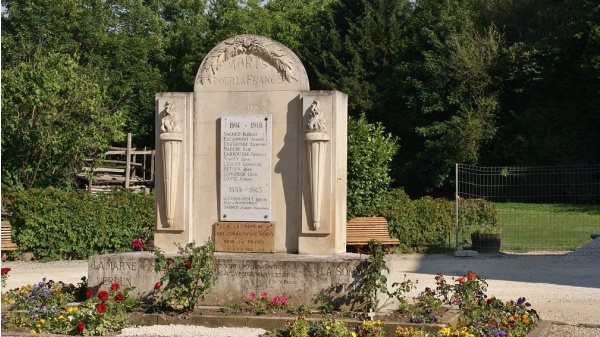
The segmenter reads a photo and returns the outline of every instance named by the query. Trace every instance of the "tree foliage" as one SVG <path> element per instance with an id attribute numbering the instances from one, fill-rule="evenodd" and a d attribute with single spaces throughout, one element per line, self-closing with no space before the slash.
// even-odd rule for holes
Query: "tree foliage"
<path id="1" fill-rule="evenodd" d="M 125 119 L 120 111 L 111 111 L 105 104 L 107 97 L 106 86 L 109 79 L 103 76 L 93 69 L 79 66 L 76 61 L 68 55 L 54 53 L 37 57 L 30 63 L 23 62 L 12 68 L 4 70 L 2 76 L 2 126 L 2 183 L 12 185 L 22 184 L 27 188 L 41 186 L 70 186 L 70 176 L 83 164 L 86 157 L 90 157 L 105 149 L 122 137 L 121 128 Z"/>
<path id="2" fill-rule="evenodd" d="M 364 113 L 366 121 L 382 123 L 388 132 L 399 138 L 402 146 L 391 165 L 395 185 L 402 186 L 415 197 L 452 184 L 451 172 L 456 162 L 491 165 L 543 165 L 599 162 L 600 114 L 596 113 L 600 100 L 600 6 L 596 0 L 534 1 L 500 0 L 403 0 L 399 1 L 371 0 L 161 0 L 136 1 L 114 0 L 3 0 L 2 33 L 3 130 L 2 153 L 5 158 L 12 155 L 13 148 L 3 148 L 18 141 L 13 130 L 24 126 L 3 124 L 12 120 L 18 89 L 8 89 L 4 83 L 17 81 L 16 69 L 22 72 L 55 57 L 69 58 L 77 77 L 88 83 L 87 93 L 78 92 L 91 101 L 102 100 L 99 106 L 120 122 L 112 125 L 121 132 L 133 132 L 135 145 L 152 147 L 154 140 L 154 96 L 159 91 L 192 91 L 198 67 L 205 55 L 222 40 L 238 34 L 260 34 L 279 41 L 298 54 L 306 69 L 313 89 L 336 89 L 349 94 L 349 114 L 357 118 Z M 2 183 L 26 184 L 50 182 L 11 164 L 3 172 Z M 54 143 L 36 143 L 36 148 L 60 152 Z M 22 165 L 36 168 L 35 160 L 16 152 L 14 158 L 35 161 Z M 33 101 L 43 99 L 46 89 L 28 94 Z M 90 141 L 88 154 L 101 146 Z M 67 90 L 60 94 L 68 101 Z M 47 65 L 56 69 L 64 65 Z"/>
<path id="3" fill-rule="evenodd" d="M 396 83 L 398 101 L 405 103 L 394 112 L 386 115 L 385 124 L 396 134 L 412 146 L 403 147 L 396 172 L 403 177 L 402 181 L 412 192 L 416 185 L 434 187 L 443 185 L 448 178 L 455 162 L 477 163 L 481 146 L 494 137 L 495 131 L 495 118 L 498 107 L 498 89 L 494 79 L 494 68 L 501 46 L 501 36 L 493 25 L 479 31 L 474 26 L 469 8 L 462 1 L 419 1 L 412 16 L 407 35 L 407 48 L 399 55 L 400 59 L 396 64 L 395 77 L 405 79 Z"/>
<path id="4" fill-rule="evenodd" d="M 338 1 L 330 3 L 316 14 L 305 39 L 305 46 L 301 54 L 311 80 L 319 89 L 335 89 L 349 93 L 349 113 L 356 117 L 365 112 L 369 115 L 377 113 L 382 101 L 386 99 L 386 85 L 394 79 L 390 79 L 393 57 L 403 48 L 402 31 L 410 10 L 410 1 L 392 1 L 380 0 L 374 1 L 358 0 Z"/>

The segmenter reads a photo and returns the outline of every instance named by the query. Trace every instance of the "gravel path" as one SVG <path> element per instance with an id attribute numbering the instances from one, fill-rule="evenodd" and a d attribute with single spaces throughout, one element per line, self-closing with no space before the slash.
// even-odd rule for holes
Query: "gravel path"
<path id="1" fill-rule="evenodd" d="M 559 254 L 555 253 L 515 254 L 483 254 L 473 257 L 456 257 L 449 255 L 392 255 L 387 261 L 392 273 L 389 277 L 390 284 L 395 281 L 402 281 L 405 277 L 414 281 L 418 280 L 417 290 L 407 296 L 413 296 L 426 287 L 435 287 L 434 275 L 441 273 L 448 279 L 465 275 L 469 270 L 484 276 L 488 282 L 488 293 L 504 300 L 515 300 L 520 297 L 525 297 L 539 313 L 543 320 L 554 322 L 547 336 L 574 337 L 600 337 L 600 239 L 595 239 L 578 251 Z M 12 269 L 9 276 L 6 289 L 11 289 L 27 284 L 37 283 L 44 277 L 69 283 L 76 283 L 87 274 L 87 261 L 56 261 L 45 263 L 16 261 L 3 263 L 1 267 L 8 267 Z M 265 333 L 262 329 L 210 328 L 192 326 L 172 325 L 144 327 L 124 329 L 120 336 L 243 336 L 252 337 Z"/>

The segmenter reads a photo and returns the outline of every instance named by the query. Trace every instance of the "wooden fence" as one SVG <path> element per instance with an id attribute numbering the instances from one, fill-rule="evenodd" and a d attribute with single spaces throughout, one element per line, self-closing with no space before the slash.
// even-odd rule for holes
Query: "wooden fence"
<path id="1" fill-rule="evenodd" d="M 127 133 L 127 147 L 123 148 L 114 147 L 105 153 L 102 159 L 86 159 L 89 165 L 82 168 L 82 171 L 76 174 L 77 178 L 83 183 L 86 189 L 92 193 L 102 193 L 107 192 L 114 187 L 120 187 L 147 192 L 153 187 L 154 177 L 155 151 L 144 148 L 132 148 L 131 143 L 131 133 Z"/>

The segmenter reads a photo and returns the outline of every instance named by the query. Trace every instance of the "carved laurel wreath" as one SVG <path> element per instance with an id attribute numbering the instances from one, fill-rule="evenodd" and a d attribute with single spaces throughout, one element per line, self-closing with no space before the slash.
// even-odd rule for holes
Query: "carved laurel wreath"
<path id="1" fill-rule="evenodd" d="M 294 62 L 287 52 L 273 41 L 260 36 L 250 35 L 240 35 L 224 41 L 223 43 L 213 49 L 206 57 L 198 74 L 197 81 L 203 84 L 209 78 L 215 75 L 220 66 L 228 60 L 238 55 L 246 53 L 250 53 L 265 57 L 274 64 L 278 71 L 282 72 L 285 80 L 291 83 L 293 80 L 298 81 L 297 75 L 293 69 Z"/>

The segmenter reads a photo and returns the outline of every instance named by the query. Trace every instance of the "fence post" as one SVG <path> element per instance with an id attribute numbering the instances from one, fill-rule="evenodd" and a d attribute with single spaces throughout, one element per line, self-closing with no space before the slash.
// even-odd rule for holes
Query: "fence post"
<path id="1" fill-rule="evenodd" d="M 125 184 L 125 188 L 129 188 L 130 180 L 130 176 L 131 156 L 131 141 L 132 143 L 131 137 L 131 133 L 128 133 L 127 136 L 126 160 Z"/>
<path id="2" fill-rule="evenodd" d="M 459 246 L 459 186 L 459 182 L 458 180 L 459 176 L 458 171 L 459 167 L 457 162 L 455 165 L 455 212 L 456 236 L 455 240 L 456 240 L 455 244 L 456 248 L 454 249 L 458 250 Z"/>

